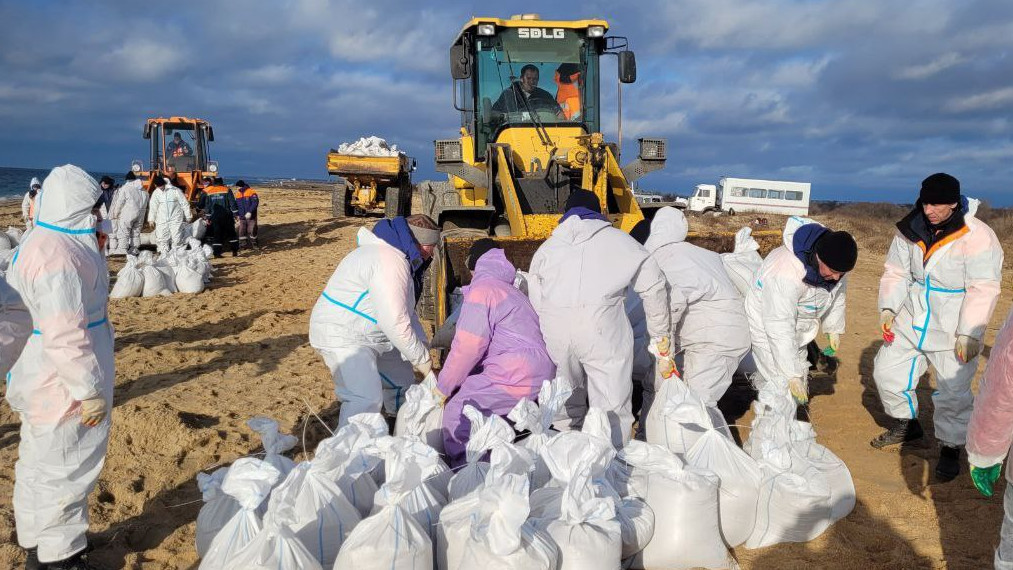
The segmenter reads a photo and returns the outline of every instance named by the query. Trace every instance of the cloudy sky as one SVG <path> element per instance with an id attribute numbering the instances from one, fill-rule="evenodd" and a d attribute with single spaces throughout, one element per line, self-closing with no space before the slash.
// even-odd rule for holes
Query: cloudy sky
<path id="1" fill-rule="evenodd" d="M 123 0 L 0 0 L 0 166 L 42 167 L 73 161 L 93 170 L 125 170 L 132 159 L 146 157 L 140 129 L 147 116 L 182 114 L 211 119 L 217 136 L 212 151 L 225 174 L 324 178 L 327 148 L 369 134 L 383 136 L 419 158 L 418 179 L 432 177 L 432 139 L 453 137 L 460 119 L 452 109 L 447 48 L 462 25 L 473 14 L 499 16 L 536 11 L 546 18 L 602 17 L 610 21 L 612 33 L 629 37 L 638 59 L 639 81 L 622 92 L 626 156 L 634 156 L 637 136 L 666 136 L 670 148 L 667 168 L 644 179 L 641 187 L 685 194 L 693 185 L 729 176 L 812 181 L 815 198 L 910 201 L 922 177 L 943 170 L 960 177 L 966 193 L 1013 205 L 1013 139 L 1010 115 L 1013 105 L 1013 3 L 1008 0 L 681 0 L 632 2 L 620 10 L 615 2 L 514 2 L 496 14 L 483 3 L 444 1 L 425 9 L 408 0 L 216 0 L 145 3 Z M 614 63 L 605 67 L 606 135 L 615 138 Z"/>

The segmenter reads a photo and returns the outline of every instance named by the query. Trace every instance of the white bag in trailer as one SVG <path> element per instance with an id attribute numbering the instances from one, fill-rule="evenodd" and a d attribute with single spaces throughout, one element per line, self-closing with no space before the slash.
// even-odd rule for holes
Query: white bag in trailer
<path id="1" fill-rule="evenodd" d="M 344 495 L 358 511 L 361 517 L 366 517 L 372 512 L 374 496 L 379 488 L 372 474 L 378 469 L 381 459 L 374 454 L 366 452 L 378 438 L 387 436 L 388 425 L 380 413 L 366 413 L 353 416 L 335 435 L 320 441 L 316 449 L 313 461 L 320 468 L 327 472 L 327 476 L 339 487 Z"/>
<path id="2" fill-rule="evenodd" d="M 470 533 L 453 535 L 455 540 L 463 538 L 463 544 L 452 545 L 461 550 L 460 562 L 455 566 L 446 566 L 448 570 L 463 570 L 477 568 L 488 570 L 554 570 L 559 567 L 559 553 L 551 538 L 536 528 L 528 518 L 528 499 L 529 481 L 525 475 L 508 474 L 479 491 L 478 509 L 468 521 Z"/>
<path id="3" fill-rule="evenodd" d="M 756 506 L 763 475 L 757 462 L 732 442 L 714 430 L 709 430 L 697 442 L 687 454 L 686 459 L 688 465 L 715 473 L 720 480 L 719 501 L 721 531 L 725 541 L 731 548 L 746 542 L 753 530 L 756 514 Z"/>
<path id="4" fill-rule="evenodd" d="M 410 386 L 405 393 L 405 401 L 398 411 L 394 432 L 395 436 L 413 435 L 420 438 L 439 453 L 443 453 L 443 442 L 442 429 L 443 407 L 433 394 L 433 390 L 436 385 L 436 376 L 430 372 L 421 383 Z"/>
<path id="5" fill-rule="evenodd" d="M 296 467 L 289 475 L 272 493 L 261 531 L 227 563 L 226 570 L 319 570 L 323 568 L 316 558 L 292 530 L 293 525 L 298 525 L 298 497 L 302 492 L 302 485 L 308 464 L 304 463 Z"/>
<path id="6" fill-rule="evenodd" d="M 241 508 L 238 502 L 231 496 L 221 490 L 221 485 L 228 471 L 229 467 L 221 467 L 211 474 L 197 473 L 197 482 L 204 504 L 197 515 L 196 524 L 196 550 L 199 557 L 203 558 L 209 548 L 212 541 L 218 533 Z"/>
<path id="7" fill-rule="evenodd" d="M 487 452 L 501 445 L 512 443 L 514 436 L 514 430 L 503 418 L 495 414 L 485 415 L 478 409 L 470 405 L 464 405 L 463 413 L 470 421 L 470 435 L 466 447 L 466 465 L 453 475 L 449 482 L 448 497 L 452 501 L 478 489 L 483 485 L 489 468 L 489 463 L 482 460 Z"/>
<path id="8" fill-rule="evenodd" d="M 198 570 L 223 570 L 229 561 L 260 532 L 262 525 L 261 518 L 257 511 L 281 476 L 280 472 L 272 465 L 259 459 L 246 457 L 237 460 L 229 469 L 222 484 L 222 491 L 231 496 L 238 502 L 241 508 L 218 533 L 212 541 L 210 546 L 200 565 Z"/>
<path id="9" fill-rule="evenodd" d="M 573 391 L 572 385 L 565 377 L 543 381 L 539 394 L 537 404 L 525 398 L 520 400 L 507 417 L 518 431 L 529 431 L 530 435 L 516 444 L 531 451 L 536 459 L 532 479 L 532 488 L 537 489 L 549 482 L 551 476 L 541 457 L 541 451 L 545 444 L 558 433 L 551 428 L 553 421 Z"/>
<path id="10" fill-rule="evenodd" d="M 655 515 L 654 539 L 632 560 L 631 568 L 662 568 L 675 570 L 694 568 L 723 569 L 732 567 L 734 563 L 722 539 L 719 521 L 719 479 L 714 473 L 692 467 L 683 467 L 681 461 L 671 452 L 663 447 L 633 440 L 624 448 L 623 457 L 634 466 L 633 477 Z"/>

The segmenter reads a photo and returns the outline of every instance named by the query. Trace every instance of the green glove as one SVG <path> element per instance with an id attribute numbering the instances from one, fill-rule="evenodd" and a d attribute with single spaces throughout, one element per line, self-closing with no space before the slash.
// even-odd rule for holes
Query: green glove
<path id="1" fill-rule="evenodd" d="M 994 486 L 999 478 L 1002 464 L 1000 463 L 989 467 L 983 468 L 976 467 L 972 465 L 970 469 L 970 474 L 973 482 L 978 491 L 985 497 L 992 497 L 994 492 Z"/>

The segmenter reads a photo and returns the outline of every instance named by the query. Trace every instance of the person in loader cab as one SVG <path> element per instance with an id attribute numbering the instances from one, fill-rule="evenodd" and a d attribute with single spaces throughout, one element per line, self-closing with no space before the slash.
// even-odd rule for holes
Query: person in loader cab
<path id="1" fill-rule="evenodd" d="M 533 112 L 546 111 L 562 116 L 562 109 L 554 97 L 546 91 L 538 87 L 539 77 L 539 69 L 535 65 L 529 64 L 522 67 L 519 81 L 512 82 L 511 86 L 504 90 L 493 106 L 493 110 L 503 113 Z"/>
<path id="2" fill-rule="evenodd" d="M 620 446 L 629 441 L 633 427 L 632 399 L 632 378 L 634 335 L 624 306 L 628 290 L 633 289 L 642 300 L 650 343 L 649 349 L 658 359 L 659 370 L 674 370 L 670 357 L 670 317 L 665 277 L 657 263 L 633 237 L 614 227 L 603 213 L 597 196 L 588 190 L 576 190 L 566 201 L 566 212 L 550 236 L 536 251 L 530 264 L 528 287 L 532 303 L 538 314 L 546 346 L 560 376 L 568 378 L 575 389 L 565 404 L 566 416 L 554 425 L 564 429 L 580 429 L 589 404 L 606 412 L 612 429 L 613 443 Z"/>
<path id="3" fill-rule="evenodd" d="M 177 132 L 173 134 L 173 138 L 166 148 L 166 153 L 168 157 L 173 158 L 188 156 L 192 156 L 192 149 L 189 144 L 182 140 L 181 133 Z"/>

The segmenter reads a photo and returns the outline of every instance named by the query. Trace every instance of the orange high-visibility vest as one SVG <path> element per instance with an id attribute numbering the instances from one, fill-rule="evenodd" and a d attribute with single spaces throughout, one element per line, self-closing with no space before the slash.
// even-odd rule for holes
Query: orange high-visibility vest
<path id="1" fill-rule="evenodd" d="M 580 75 L 579 71 L 568 76 L 570 83 L 563 83 L 559 71 L 556 71 L 554 80 L 557 86 L 557 92 L 556 99 L 562 109 L 565 118 L 569 120 L 581 113 L 581 103 L 579 86 L 578 82 Z"/>

